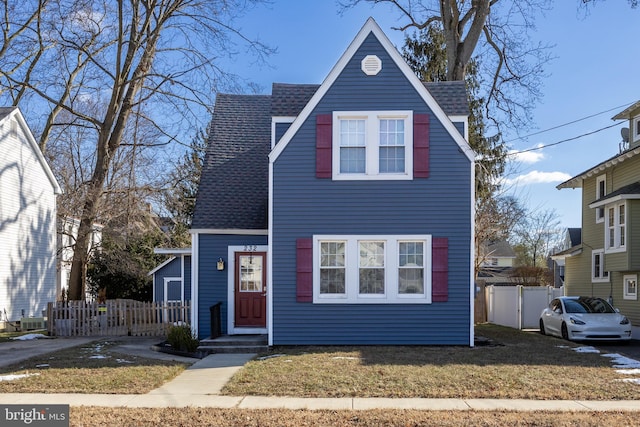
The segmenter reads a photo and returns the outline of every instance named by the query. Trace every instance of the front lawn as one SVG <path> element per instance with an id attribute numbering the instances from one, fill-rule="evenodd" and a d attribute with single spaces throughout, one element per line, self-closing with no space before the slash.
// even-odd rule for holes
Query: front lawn
<path id="1" fill-rule="evenodd" d="M 232 378 L 222 392 L 228 395 L 247 395 L 321 397 L 471 398 L 623 400 L 640 398 L 640 385 L 620 380 L 627 377 L 616 373 L 611 364 L 611 359 L 598 354 L 576 352 L 566 346 L 580 347 L 575 344 L 555 338 L 494 325 L 481 325 L 476 327 L 476 335 L 488 338 L 494 345 L 473 347 L 392 346 L 326 347 L 274 347 L 270 353 L 250 362 Z"/>
<path id="2" fill-rule="evenodd" d="M 38 356 L 0 369 L 0 393 L 73 393 L 144 394 L 172 379 L 184 370 L 188 365 L 176 362 L 142 358 L 118 353 L 111 349 L 116 344 L 107 340 L 100 340 L 92 343 Z"/>

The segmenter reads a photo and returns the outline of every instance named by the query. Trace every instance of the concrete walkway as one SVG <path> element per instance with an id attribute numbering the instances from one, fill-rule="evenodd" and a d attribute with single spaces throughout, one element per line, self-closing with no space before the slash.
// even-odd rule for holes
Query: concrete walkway
<path id="1" fill-rule="evenodd" d="M 314 398 L 247 396 L 224 396 L 219 394 L 226 383 L 255 354 L 212 354 L 201 360 L 185 358 L 181 358 L 195 363 L 174 379 L 145 395 L 81 394 L 34 394 L 12 393 L 0 394 L 0 404 L 68 404 L 72 406 L 125 407 L 146 408 L 173 407 L 195 407 L 257 409 L 275 408 L 321 410 L 417 409 L 422 410 L 484 410 L 545 411 L 640 411 L 640 401 L 531 400 L 511 399 L 438 399 L 416 398 Z M 155 358 L 176 357 L 155 352 L 138 340 L 122 342 L 120 350 L 132 354 Z M 60 344 L 71 345 L 70 340 Z"/>

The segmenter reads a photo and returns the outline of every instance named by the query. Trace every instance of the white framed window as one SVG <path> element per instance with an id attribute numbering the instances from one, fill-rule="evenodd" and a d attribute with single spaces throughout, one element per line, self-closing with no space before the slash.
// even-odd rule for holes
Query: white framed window
<path id="1" fill-rule="evenodd" d="M 413 178 L 413 111 L 375 111 L 369 112 L 347 111 L 345 112 L 333 112 L 333 127 L 332 162 L 333 180 L 365 180 L 369 179 L 386 180 L 409 180 Z"/>
<path id="2" fill-rule="evenodd" d="M 637 275 L 623 275 L 623 298 L 630 300 L 637 300 Z"/>
<path id="3" fill-rule="evenodd" d="M 602 175 L 597 177 L 596 184 L 596 200 L 597 200 L 606 195 L 606 175 Z M 597 207 L 596 210 L 596 223 L 604 222 L 605 211 L 605 207 Z"/>
<path id="4" fill-rule="evenodd" d="M 606 207 L 605 246 L 605 250 L 607 253 L 620 252 L 626 249 L 626 203 L 619 203 L 614 205 L 610 205 Z"/>
<path id="5" fill-rule="evenodd" d="M 346 236 L 328 235 L 315 235 L 313 239 L 313 303 L 431 303 L 431 235 L 401 235 L 397 236 L 377 235 L 350 235 Z"/>
<path id="6" fill-rule="evenodd" d="M 592 282 L 609 282 L 609 272 L 605 270 L 604 262 L 605 258 L 604 249 L 592 250 L 592 268 L 591 270 Z"/>
<path id="7" fill-rule="evenodd" d="M 632 123 L 632 138 L 633 142 L 640 140 L 640 116 L 637 116 L 633 118 Z"/>
<path id="8" fill-rule="evenodd" d="M 321 241 L 319 250 L 320 254 L 319 266 L 320 278 L 319 276 L 320 286 L 319 293 L 325 296 L 341 297 L 346 296 L 345 277 L 346 253 L 346 241 L 329 241 Z"/>

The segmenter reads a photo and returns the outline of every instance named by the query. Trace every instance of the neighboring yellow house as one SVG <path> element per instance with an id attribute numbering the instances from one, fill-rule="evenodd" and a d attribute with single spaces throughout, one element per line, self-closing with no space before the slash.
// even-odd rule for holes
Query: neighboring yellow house
<path id="1" fill-rule="evenodd" d="M 628 128 L 623 129 L 623 143 L 620 153 L 594 166 L 557 186 L 558 189 L 573 188 L 582 188 L 582 244 L 565 257 L 565 294 L 594 296 L 608 299 L 628 317 L 634 325 L 640 326 L 640 303 L 638 299 L 637 283 L 640 272 L 640 100 L 612 118 L 615 120 L 628 120 Z"/>

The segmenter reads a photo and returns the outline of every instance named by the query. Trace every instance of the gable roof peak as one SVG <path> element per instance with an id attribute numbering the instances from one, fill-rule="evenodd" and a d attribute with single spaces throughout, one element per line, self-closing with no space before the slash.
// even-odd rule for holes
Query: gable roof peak
<path id="1" fill-rule="evenodd" d="M 470 161 L 474 160 L 475 154 L 464 137 L 453 124 L 445 112 L 422 82 L 411 69 L 402 56 L 374 19 L 369 17 L 327 76 L 306 105 L 273 149 L 269 157 L 271 161 L 275 161 L 321 100 L 339 76 L 369 35 L 373 34 L 398 68 L 428 106 L 436 118 L 440 121 L 464 154 Z"/>

